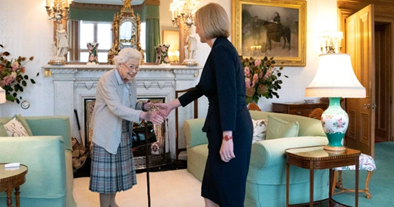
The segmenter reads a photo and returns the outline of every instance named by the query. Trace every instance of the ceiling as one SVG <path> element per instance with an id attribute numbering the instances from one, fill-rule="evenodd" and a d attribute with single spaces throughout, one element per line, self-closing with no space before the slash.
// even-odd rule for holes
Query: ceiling
<path id="1" fill-rule="evenodd" d="M 99 4 L 107 4 L 118 5 L 122 5 L 125 3 L 121 0 L 72 0 L 75 2 L 82 3 Z M 143 0 L 132 0 L 131 5 L 139 5 L 143 3 L 145 1 Z"/>

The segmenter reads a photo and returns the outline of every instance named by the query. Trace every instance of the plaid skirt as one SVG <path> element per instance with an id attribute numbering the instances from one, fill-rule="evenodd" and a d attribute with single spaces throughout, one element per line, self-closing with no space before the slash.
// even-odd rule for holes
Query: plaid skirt
<path id="1" fill-rule="evenodd" d="M 132 139 L 130 135 L 130 126 L 129 121 L 123 120 L 122 124 L 122 128 L 121 141 L 116 154 L 112 154 L 107 151 L 102 147 L 93 143 L 92 155 L 91 162 L 91 167 L 90 184 L 89 188 L 91 191 L 106 194 L 114 193 L 130 189 L 134 185 L 136 185 L 136 172 L 133 160 L 132 147 Z"/>

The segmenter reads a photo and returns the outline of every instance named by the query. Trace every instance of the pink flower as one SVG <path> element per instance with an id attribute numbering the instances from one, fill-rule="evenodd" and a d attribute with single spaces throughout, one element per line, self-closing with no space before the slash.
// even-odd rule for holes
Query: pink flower
<path id="1" fill-rule="evenodd" d="M 342 128 L 343 126 L 342 119 L 341 117 L 338 121 L 337 119 L 338 128 Z"/>
<path id="2" fill-rule="evenodd" d="M 260 65 L 261 63 L 261 59 L 256 59 L 255 64 L 256 67 Z"/>
<path id="3" fill-rule="evenodd" d="M 258 75 L 256 74 L 254 74 L 252 82 L 252 86 L 253 88 L 258 81 Z"/>
<path id="4" fill-rule="evenodd" d="M 5 76 L 3 79 L 4 85 L 11 85 L 14 80 L 11 76 Z"/>
<path id="5" fill-rule="evenodd" d="M 162 52 L 165 52 L 166 51 L 166 47 L 164 46 L 161 47 Z"/>
<path id="6" fill-rule="evenodd" d="M 250 78 L 245 78 L 245 80 L 246 88 L 250 88 L 251 85 Z"/>
<path id="7" fill-rule="evenodd" d="M 266 80 L 271 76 L 272 72 L 272 70 L 270 69 L 268 70 L 267 70 L 266 74 L 264 76 L 264 80 Z"/>
<path id="8" fill-rule="evenodd" d="M 168 63 L 169 62 L 168 57 L 165 57 L 164 60 L 164 62 Z"/>
<path id="9" fill-rule="evenodd" d="M 249 77 L 248 78 L 251 76 L 249 67 L 245 67 L 244 70 L 245 77 Z"/>
<path id="10" fill-rule="evenodd" d="M 93 61 L 94 60 L 94 56 L 92 55 L 90 56 L 89 57 L 89 61 Z"/>

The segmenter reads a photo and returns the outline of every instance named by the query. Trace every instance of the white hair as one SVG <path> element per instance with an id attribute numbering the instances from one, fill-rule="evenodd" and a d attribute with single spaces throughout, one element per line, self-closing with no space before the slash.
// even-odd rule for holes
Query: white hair
<path id="1" fill-rule="evenodd" d="M 140 62 L 142 58 L 142 57 L 141 53 L 137 50 L 132 48 L 124 48 L 119 52 L 117 56 L 114 57 L 115 66 L 117 67 L 121 64 L 126 62 L 131 59 L 138 60 L 138 62 Z"/>

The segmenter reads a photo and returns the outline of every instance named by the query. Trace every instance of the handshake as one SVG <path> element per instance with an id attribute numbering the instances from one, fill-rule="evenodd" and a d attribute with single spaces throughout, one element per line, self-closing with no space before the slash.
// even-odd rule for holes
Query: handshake
<path id="1" fill-rule="evenodd" d="M 140 116 L 141 118 L 151 122 L 154 124 L 158 125 L 162 124 L 162 123 L 164 120 L 175 107 L 171 104 L 173 102 L 163 103 L 157 103 L 153 104 L 153 103 L 148 102 L 143 105 L 143 109 L 146 110 L 142 112 Z"/>

